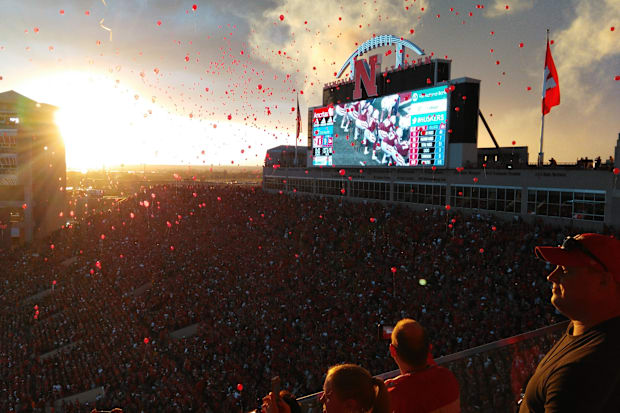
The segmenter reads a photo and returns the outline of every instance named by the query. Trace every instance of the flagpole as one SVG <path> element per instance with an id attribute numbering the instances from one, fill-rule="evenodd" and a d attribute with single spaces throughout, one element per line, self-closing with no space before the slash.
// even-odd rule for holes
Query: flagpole
<path id="1" fill-rule="evenodd" d="M 543 113 L 541 120 L 541 132 L 540 145 L 540 149 L 538 159 L 538 167 L 542 167 L 544 163 L 543 143 L 544 127 L 544 115 Z"/>
<path id="2" fill-rule="evenodd" d="M 296 96 L 297 101 L 296 114 L 296 127 L 295 148 L 294 167 L 297 167 L 297 155 L 298 157 L 297 151 L 298 153 L 297 146 L 297 142 L 299 137 L 301 126 L 299 108 L 299 104 L 298 93 Z"/>
<path id="3" fill-rule="evenodd" d="M 541 130 L 540 145 L 540 149 L 538 159 L 538 167 L 543 167 L 544 161 L 543 145 L 544 127 L 544 111 L 541 117 Z M 546 44 L 548 44 L 549 40 L 549 29 L 547 29 L 546 34 L 546 40 L 547 40 Z M 543 93 L 545 92 L 544 88 L 546 87 L 546 79 L 543 79 Z"/>

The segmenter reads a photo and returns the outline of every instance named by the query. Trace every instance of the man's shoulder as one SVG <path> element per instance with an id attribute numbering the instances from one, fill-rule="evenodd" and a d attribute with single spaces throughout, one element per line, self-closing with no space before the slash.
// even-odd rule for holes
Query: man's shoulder
<path id="1" fill-rule="evenodd" d="M 451 371 L 443 367 L 434 365 L 426 370 L 417 372 L 410 374 L 404 374 L 392 379 L 386 381 L 391 404 L 394 412 L 412 412 L 411 407 L 416 406 L 416 412 L 437 412 L 441 411 L 452 412 L 460 411 L 459 405 L 460 395 L 458 381 Z"/>
<path id="2" fill-rule="evenodd" d="M 560 364 L 585 363 L 608 362 L 620 360 L 620 317 L 616 317 L 600 324 L 592 328 L 581 336 L 571 337 L 573 342 L 567 349 L 567 351 L 560 360 Z"/>
<path id="3" fill-rule="evenodd" d="M 413 386 L 421 381 L 428 382 L 434 380 L 436 380 L 447 384 L 451 382 L 458 384 L 458 382 L 454 374 L 449 369 L 436 365 L 426 370 L 412 374 L 403 374 L 391 379 L 386 380 L 385 383 L 388 390 L 392 389 L 410 387 L 408 386 Z"/>

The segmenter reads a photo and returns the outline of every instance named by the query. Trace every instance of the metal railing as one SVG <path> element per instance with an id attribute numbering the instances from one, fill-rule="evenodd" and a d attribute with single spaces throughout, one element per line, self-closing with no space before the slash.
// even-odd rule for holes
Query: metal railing
<path id="1" fill-rule="evenodd" d="M 521 397 L 521 393 L 540 360 L 567 327 L 568 320 L 552 325 L 434 359 L 436 363 L 450 369 L 458 379 L 460 387 L 461 412 L 516 412 L 516 402 Z M 304 413 L 315 413 L 323 410 L 318 400 L 320 393 L 315 393 L 298 399 Z M 398 369 L 377 375 L 384 380 L 399 376 Z"/>

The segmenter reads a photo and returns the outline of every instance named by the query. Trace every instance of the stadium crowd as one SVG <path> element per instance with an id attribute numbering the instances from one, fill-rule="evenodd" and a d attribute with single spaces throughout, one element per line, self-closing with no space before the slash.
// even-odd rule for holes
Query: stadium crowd
<path id="1" fill-rule="evenodd" d="M 170 185 L 143 189 L 127 199 L 77 214 L 76 222 L 56 232 L 45 242 L 3 253 L 0 301 L 0 376 L 7 379 L 0 388 L 0 412 L 50 411 L 55 400 L 102 386 L 106 393 L 95 402 L 97 408 L 123 407 L 127 411 L 217 412 L 253 410 L 268 391 L 271 375 L 282 376 L 283 386 L 299 396 L 320 390 L 327 366 L 345 362 L 360 364 L 374 374 L 396 369 L 388 353 L 388 342 L 380 339 L 378 326 L 388 326 L 407 316 L 420 321 L 430 334 L 435 358 L 552 324 L 563 319 L 551 308 L 545 266 L 532 255 L 533 245 L 560 243 L 567 230 L 436 209 L 417 212 L 401 206 L 343 202 L 336 199 L 293 197 L 247 187 Z M 504 352 L 498 358 L 460 361 L 451 367 L 461 380 L 462 407 L 464 412 L 499 403 L 514 403 L 515 392 L 527 377 L 514 373 L 515 360 L 534 367 L 550 343 L 541 339 L 540 351 Z M 66 412 L 89 411 L 93 408 L 73 402 L 61 405 Z M 175 338 L 174 331 L 190 326 L 187 338 Z"/>

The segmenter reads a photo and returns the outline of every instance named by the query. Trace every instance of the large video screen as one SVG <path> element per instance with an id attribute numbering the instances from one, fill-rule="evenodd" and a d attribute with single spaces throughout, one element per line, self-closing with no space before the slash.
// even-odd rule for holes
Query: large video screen
<path id="1" fill-rule="evenodd" d="M 447 118 L 448 102 L 446 88 L 442 86 L 411 91 L 353 102 L 327 106 L 314 109 L 312 117 L 312 158 L 313 166 L 360 166 L 445 166 Z"/>

